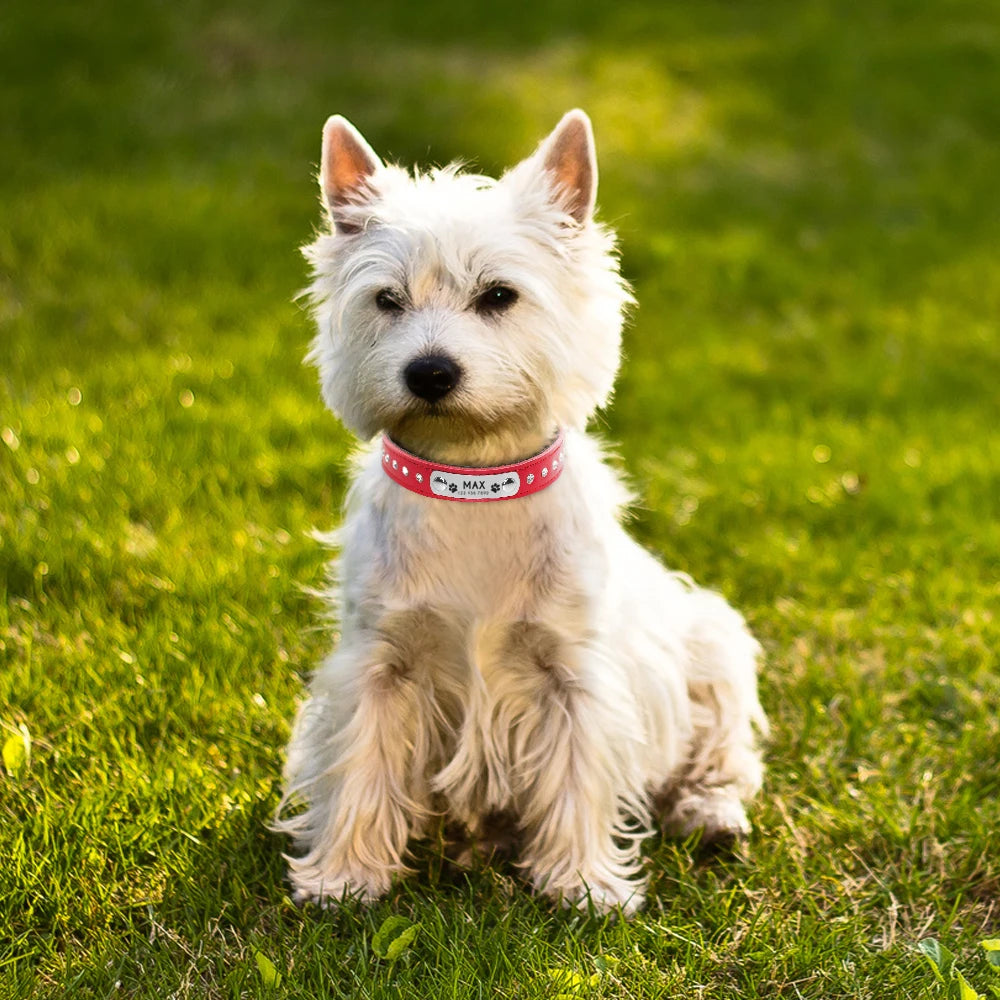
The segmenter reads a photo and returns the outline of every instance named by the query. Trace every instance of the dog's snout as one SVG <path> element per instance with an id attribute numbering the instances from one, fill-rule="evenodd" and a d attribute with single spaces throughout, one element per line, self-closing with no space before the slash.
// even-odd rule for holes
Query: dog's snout
<path id="1" fill-rule="evenodd" d="M 457 364 L 448 357 L 437 355 L 418 357 L 409 363 L 403 373 L 407 387 L 414 395 L 430 403 L 434 403 L 441 399 L 454 389 L 460 378 L 460 370 Z"/>

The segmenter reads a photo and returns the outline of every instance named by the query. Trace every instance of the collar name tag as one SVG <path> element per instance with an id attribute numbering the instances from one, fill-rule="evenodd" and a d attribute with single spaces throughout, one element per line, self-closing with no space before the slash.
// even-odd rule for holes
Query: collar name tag
<path id="1" fill-rule="evenodd" d="M 521 483 L 519 474 L 514 471 L 503 474 L 485 475 L 477 471 L 470 474 L 458 474 L 441 470 L 431 472 L 430 487 L 435 496 L 465 500 L 482 500 L 501 499 L 516 496 L 519 491 Z"/>

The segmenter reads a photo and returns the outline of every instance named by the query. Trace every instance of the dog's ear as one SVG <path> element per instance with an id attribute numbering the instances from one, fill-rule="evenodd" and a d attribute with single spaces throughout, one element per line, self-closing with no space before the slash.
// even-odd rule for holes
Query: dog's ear
<path id="1" fill-rule="evenodd" d="M 595 205 L 597 185 L 597 163 L 592 127 L 588 116 L 579 108 L 566 113 L 551 134 L 544 140 L 535 156 L 541 163 L 563 204 L 577 223 L 584 224 L 591 218 Z"/>
<path id="2" fill-rule="evenodd" d="M 383 164 L 356 128 L 346 119 L 338 114 L 329 118 L 325 124 L 323 134 L 320 182 L 324 203 L 338 231 L 349 233 L 357 232 L 360 227 L 348 218 L 344 210 L 348 206 L 363 200 L 369 178 L 382 168 Z"/>

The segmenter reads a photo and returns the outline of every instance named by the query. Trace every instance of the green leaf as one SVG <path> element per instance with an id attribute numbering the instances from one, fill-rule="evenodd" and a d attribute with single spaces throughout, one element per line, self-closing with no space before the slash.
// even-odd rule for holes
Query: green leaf
<path id="1" fill-rule="evenodd" d="M 420 924 L 413 924 L 396 937 L 389 945 L 386 951 L 386 958 L 390 961 L 395 961 L 404 951 L 408 949 L 415 939 L 420 928 Z"/>
<path id="2" fill-rule="evenodd" d="M 374 936 L 372 942 L 373 950 L 378 957 L 388 961 L 394 961 L 406 950 L 410 947 L 416 937 L 421 925 L 412 922 L 406 917 L 397 915 L 386 918 Z"/>
<path id="3" fill-rule="evenodd" d="M 559 967 L 552 967 L 547 970 L 547 975 L 555 987 L 563 991 L 574 992 L 580 991 L 586 985 L 587 981 L 581 974 L 571 969 Z"/>
<path id="4" fill-rule="evenodd" d="M 29 731 L 23 723 L 19 723 L 17 732 L 9 736 L 5 741 L 2 748 L 2 758 L 6 772 L 12 777 L 17 777 L 24 768 L 30 763 L 31 751 L 31 737 Z"/>
<path id="5" fill-rule="evenodd" d="M 917 949 L 930 963 L 937 977 L 941 982 L 945 982 L 945 977 L 949 976 L 954 965 L 954 955 L 934 938 L 927 938 L 917 943 Z"/>
<path id="6" fill-rule="evenodd" d="M 991 966 L 1000 969 L 1000 938 L 982 940 L 980 944 L 986 953 L 986 957 Z"/>
<path id="7" fill-rule="evenodd" d="M 617 969 L 621 962 L 620 958 L 612 954 L 603 954 L 595 957 L 595 964 L 599 971 L 603 973 L 610 973 Z"/>
<path id="8" fill-rule="evenodd" d="M 280 985 L 282 977 L 272 961 L 261 951 L 255 949 L 254 954 L 256 963 L 262 980 L 267 987 L 276 987 Z"/>
<path id="9" fill-rule="evenodd" d="M 956 996 L 957 1000 L 986 1000 L 986 998 L 981 996 L 967 981 L 959 970 L 955 970 L 954 975 L 957 986 Z"/>

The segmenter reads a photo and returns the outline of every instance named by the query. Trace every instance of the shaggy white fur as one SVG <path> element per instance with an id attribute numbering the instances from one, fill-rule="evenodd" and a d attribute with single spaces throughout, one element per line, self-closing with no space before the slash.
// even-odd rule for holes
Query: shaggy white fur
<path id="1" fill-rule="evenodd" d="M 514 463 L 542 450 L 561 427 L 566 433 L 564 473 L 540 493 L 501 502 L 461 503 L 414 495 L 385 476 L 377 440 L 361 454 L 336 544 L 341 552 L 331 593 L 342 631 L 336 647 L 317 671 L 289 744 L 280 829 L 292 835 L 299 852 L 289 862 L 296 899 L 332 902 L 345 896 L 379 897 L 406 868 L 407 844 L 443 813 L 476 831 L 491 813 L 514 813 L 522 839 L 521 861 L 537 889 L 565 901 L 633 911 L 644 900 L 639 848 L 655 816 L 681 835 L 702 828 L 706 837 L 745 836 L 749 828 L 743 804 L 761 787 L 762 767 L 755 734 L 766 726 L 756 693 L 757 643 L 725 600 L 664 569 L 620 526 L 628 494 L 585 429 L 588 417 L 609 398 L 618 364 L 623 311 L 632 300 L 619 273 L 612 234 L 592 218 L 597 176 L 590 122 L 580 110 L 568 113 L 535 153 L 497 181 L 448 169 L 412 175 L 382 163 L 347 120 L 331 117 L 324 131 L 321 185 L 332 227 L 305 250 L 315 273 L 310 292 L 319 329 L 309 357 L 318 366 L 326 404 L 364 440 L 384 431 L 404 448 L 434 462 L 474 467 Z M 409 365 L 429 357 L 445 359 L 450 383 L 439 399 L 410 382 Z"/>

